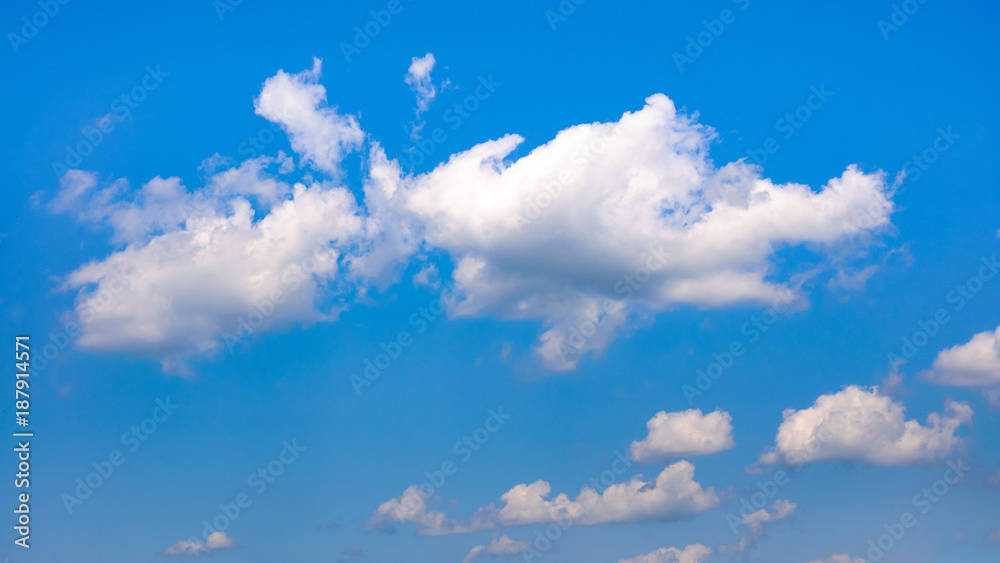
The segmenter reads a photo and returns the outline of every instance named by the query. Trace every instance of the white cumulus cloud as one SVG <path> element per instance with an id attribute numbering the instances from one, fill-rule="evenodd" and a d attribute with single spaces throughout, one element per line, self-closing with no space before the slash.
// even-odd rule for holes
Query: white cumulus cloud
<path id="1" fill-rule="evenodd" d="M 648 436 L 641 441 L 633 441 L 630 447 L 630 456 L 639 463 L 649 463 L 664 459 L 716 453 L 733 447 L 731 416 L 725 411 L 716 411 L 704 415 L 700 409 L 690 409 L 685 411 L 668 413 L 661 411 L 647 422 Z"/>
<path id="2" fill-rule="evenodd" d="M 432 84 L 431 73 L 436 63 L 434 55 L 430 52 L 421 57 L 413 57 L 412 61 L 405 78 L 405 83 L 417 94 L 417 102 L 416 113 L 418 117 L 427 110 L 437 94 L 437 88 Z"/>
<path id="3" fill-rule="evenodd" d="M 289 198 L 257 221 L 250 201 L 237 196 L 222 203 L 218 200 L 183 220 L 184 224 L 156 236 L 147 243 L 132 244 L 102 260 L 86 264 L 67 276 L 65 288 L 80 289 L 76 309 L 82 332 L 76 344 L 85 349 L 109 351 L 136 351 L 159 357 L 168 371 L 183 371 L 183 360 L 192 354 L 210 354 L 235 341 L 273 328 L 336 318 L 339 305 L 324 302 L 325 288 L 336 279 L 339 270 L 338 259 L 351 237 L 361 231 L 361 221 L 355 214 L 355 201 L 347 190 L 321 184 L 295 185 Z"/>
<path id="4" fill-rule="evenodd" d="M 976 334 L 970 341 L 939 352 L 930 369 L 922 374 L 925 379 L 940 385 L 971 387 L 982 389 L 992 404 L 1000 404 L 1000 327 L 993 331 L 987 331 Z"/>
<path id="5" fill-rule="evenodd" d="M 782 248 L 803 245 L 818 251 L 851 241 L 851 245 L 888 226 L 892 206 L 882 174 L 866 174 L 852 166 L 817 192 L 802 184 L 776 184 L 760 176 L 760 170 L 741 161 L 716 169 L 707 156 L 715 133 L 679 112 L 665 95 L 653 95 L 641 110 L 625 113 L 618 122 L 575 125 L 517 160 L 509 157 L 524 139 L 513 134 L 472 147 L 425 174 L 400 179 L 392 205 L 423 234 L 424 243 L 447 251 L 456 265 L 453 276 L 466 297 L 451 311 L 456 316 L 490 315 L 510 319 L 540 319 L 546 328 L 534 351 L 551 370 L 573 370 L 582 354 L 602 349 L 635 320 L 682 304 L 717 307 L 772 302 L 798 286 L 774 277 L 773 255 Z"/>
<path id="6" fill-rule="evenodd" d="M 112 271 L 126 271 L 133 283 L 98 314 L 81 320 L 83 348 L 138 351 L 177 366 L 185 357 L 217 351 L 251 314 L 255 314 L 254 333 L 330 319 L 372 287 L 389 288 L 406 265 L 433 253 L 461 297 L 447 311 L 451 317 L 491 316 L 502 319 L 538 321 L 542 329 L 532 352 L 552 371 L 569 371 L 586 355 L 599 353 L 620 335 L 677 306 L 726 307 L 759 304 L 799 295 L 802 274 L 839 270 L 849 249 L 861 250 L 891 224 L 892 203 L 883 173 L 866 173 L 852 166 L 817 190 L 798 183 L 777 184 L 761 176 L 761 170 L 740 160 L 717 168 L 707 154 L 715 131 L 680 112 L 665 94 L 650 95 L 642 109 L 624 113 L 617 122 L 575 124 L 518 159 L 511 156 L 525 140 L 513 133 L 449 156 L 430 172 L 409 175 L 372 139 L 357 191 L 342 185 L 344 155 L 364 147 L 366 138 L 355 116 L 343 115 L 327 102 L 327 90 L 319 81 L 322 61 L 315 59 L 312 68 L 294 75 L 281 71 L 266 80 L 255 102 L 256 113 L 283 127 L 298 157 L 259 157 L 217 172 L 226 159 L 215 157 L 205 187 L 190 191 L 177 178 L 154 178 L 134 192 L 123 179 L 102 186 L 94 174 L 69 171 L 49 208 L 110 229 L 120 249 L 69 274 L 66 288 L 80 291 L 75 312 L 81 317 L 96 295 L 107 294 Z M 282 277 L 318 248 L 322 265 L 291 288 Z M 424 100 L 433 60 L 430 54 L 414 61 L 411 80 Z M 810 263 L 799 269 L 777 266 L 776 254 L 794 247 L 810 251 Z M 269 302 L 277 290 L 289 302 L 273 309 Z M 314 181 L 313 171 L 323 172 L 328 180 Z"/>
<path id="7" fill-rule="evenodd" d="M 654 480 L 644 481 L 639 474 L 627 482 L 613 484 L 600 493 L 590 487 L 584 487 L 574 500 L 562 492 L 551 499 L 551 485 L 541 480 L 528 484 L 519 484 L 501 496 L 502 506 L 491 505 L 479 509 L 467 522 L 451 518 L 438 511 L 428 510 L 425 499 L 416 485 L 409 487 L 400 498 L 394 498 L 380 505 L 367 524 L 366 529 L 390 528 L 394 523 L 413 522 L 419 535 L 442 535 L 473 532 L 479 530 L 544 523 L 587 525 L 672 520 L 699 513 L 717 505 L 720 500 L 713 488 L 704 489 L 694 478 L 694 466 L 686 461 L 679 461 L 667 467 Z"/>
<path id="8" fill-rule="evenodd" d="M 672 547 L 666 548 L 660 548 L 655 551 L 627 559 L 620 559 L 617 563 L 703 563 L 706 559 L 712 553 L 712 549 L 700 544 L 693 544 L 681 549 Z"/>
<path id="9" fill-rule="evenodd" d="M 973 411 L 967 404 L 950 401 L 946 403 L 946 414 L 930 413 L 925 426 L 912 419 L 906 420 L 904 405 L 890 397 L 858 386 L 849 386 L 839 392 L 820 396 L 813 406 L 802 410 L 788 409 L 783 412 L 783 421 L 778 430 L 775 445 L 762 455 L 759 463 L 798 465 L 820 461 L 856 461 L 878 466 L 897 466 L 942 459 L 962 444 L 962 439 L 955 432 L 964 424 L 971 423 Z"/>
<path id="10" fill-rule="evenodd" d="M 462 561 L 465 563 L 470 563 L 474 560 L 483 555 L 496 557 L 518 555 L 524 551 L 535 547 L 532 542 L 524 540 L 514 540 L 504 534 L 499 536 L 492 538 L 490 542 L 484 545 L 478 545 L 473 547 Z"/>

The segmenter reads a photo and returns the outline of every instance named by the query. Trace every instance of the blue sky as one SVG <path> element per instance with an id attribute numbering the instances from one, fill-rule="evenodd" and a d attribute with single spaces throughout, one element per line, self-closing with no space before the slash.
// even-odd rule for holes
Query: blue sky
<path id="1" fill-rule="evenodd" d="M 191 557 L 223 561 L 790 561 L 994 561 L 999 556 L 1000 294 L 995 275 L 1000 205 L 992 176 L 998 150 L 996 7 L 985 2 L 701 3 L 512 2 L 492 5 L 411 2 L 238 4 L 204 1 L 164 5 L 13 2 L 5 9 L 3 179 L 5 188 L 0 306 L 4 337 L 32 336 L 31 549 L 16 546 L 10 526 L 0 554 L 12 561 L 158 561 Z M 4 505 L 14 507 L 18 490 L 8 481 Z M 17 467 L 12 452 L 2 459 L 5 474 Z"/>

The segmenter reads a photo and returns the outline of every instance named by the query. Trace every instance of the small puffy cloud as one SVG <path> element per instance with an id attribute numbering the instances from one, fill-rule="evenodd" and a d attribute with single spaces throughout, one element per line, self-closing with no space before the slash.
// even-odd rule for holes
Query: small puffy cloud
<path id="1" fill-rule="evenodd" d="M 209 535 L 206 542 L 206 546 L 211 550 L 222 549 L 231 549 L 235 547 L 234 541 L 223 532 L 214 532 Z"/>
<path id="2" fill-rule="evenodd" d="M 987 331 L 976 334 L 970 341 L 939 352 L 930 369 L 921 374 L 928 381 L 941 385 L 981 388 L 991 403 L 1000 405 L 1000 327 L 993 331 Z"/>
<path id="3" fill-rule="evenodd" d="M 182 540 L 164 551 L 164 555 L 179 556 L 190 556 L 203 554 L 209 551 L 205 544 L 192 540 Z"/>
<path id="4" fill-rule="evenodd" d="M 418 116 L 427 111 L 431 103 L 436 98 L 437 91 L 431 80 L 431 73 L 436 63 L 434 55 L 430 52 L 421 57 L 413 57 L 412 61 L 405 78 L 405 83 L 417 94 L 417 103 L 416 112 Z"/>
<path id="5" fill-rule="evenodd" d="M 845 554 L 835 554 L 823 560 L 810 560 L 805 563 L 867 563 L 865 559 L 859 557 L 855 557 Z"/>
<path id="6" fill-rule="evenodd" d="M 179 556 L 195 556 L 209 553 L 216 550 L 225 549 L 231 549 L 235 548 L 235 544 L 232 539 L 227 536 L 225 532 L 214 532 L 206 538 L 205 543 L 195 540 L 182 540 L 164 551 L 164 555 Z"/>
<path id="7" fill-rule="evenodd" d="M 318 83 L 321 73 L 322 61 L 314 57 L 312 69 L 296 74 L 289 74 L 281 70 L 274 76 L 266 80 L 263 88 L 254 105 L 257 114 L 281 126 L 289 135 L 292 148 L 319 169 L 332 175 L 339 176 L 341 172 L 339 164 L 345 155 L 360 147 L 364 140 L 364 134 L 353 116 L 340 115 L 334 107 L 327 107 L 326 89 Z"/>
<path id="8" fill-rule="evenodd" d="M 486 525 L 472 529 L 465 529 L 456 521 L 447 517 L 443 512 L 428 509 L 427 500 L 431 495 L 426 492 L 433 489 L 422 488 L 416 485 L 410 485 L 399 498 L 393 498 L 381 504 L 370 519 L 365 523 L 365 529 L 369 531 L 377 529 L 388 532 L 395 532 L 395 523 L 410 522 L 416 526 L 418 533 L 425 535 L 443 535 L 452 530 L 460 530 L 464 532 L 470 532 L 490 527 Z"/>
<path id="9" fill-rule="evenodd" d="M 761 509 L 753 513 L 743 516 L 741 523 L 747 530 L 737 543 L 734 549 L 738 552 L 744 553 L 753 547 L 765 534 L 765 527 L 771 523 L 789 519 L 792 515 L 797 505 L 786 500 L 779 499 L 772 506 L 773 511 L 769 512 L 765 509 Z"/>
<path id="10" fill-rule="evenodd" d="M 414 57 L 406 75 L 405 82 L 416 95 L 415 122 L 411 123 L 411 137 L 415 139 L 419 138 L 420 132 L 426 124 L 420 119 L 421 115 L 427 111 L 438 93 L 431 79 L 431 73 L 435 64 L 435 59 L 432 53 L 428 53 L 423 57 Z"/>
<path id="11" fill-rule="evenodd" d="M 775 446 L 761 456 L 759 463 L 765 465 L 781 463 L 795 466 L 820 461 L 856 461 L 878 466 L 898 466 L 943 459 L 962 444 L 962 439 L 955 434 L 961 425 L 971 423 L 973 412 L 969 405 L 948 400 L 945 414 L 930 413 L 924 426 L 915 420 L 906 420 L 904 405 L 879 392 L 856 386 L 849 386 L 839 392 L 820 396 L 812 406 L 802 410 L 788 409 L 783 412 L 783 421 L 778 430 Z"/>
<path id="12" fill-rule="evenodd" d="M 703 563 L 712 552 L 712 549 L 700 544 L 694 544 L 681 549 L 672 547 L 659 549 L 649 553 L 626 559 L 620 559 L 617 563 Z"/>
<path id="13" fill-rule="evenodd" d="M 729 413 L 719 410 L 703 415 L 701 409 L 690 409 L 685 411 L 668 413 L 661 411 L 647 422 L 648 436 L 641 441 L 633 441 L 630 447 L 630 456 L 639 463 L 649 463 L 664 459 L 716 453 L 733 447 L 731 417 Z"/>
<path id="14" fill-rule="evenodd" d="M 534 547 L 532 542 L 524 540 L 514 540 L 506 535 L 501 535 L 493 538 L 488 544 L 474 546 L 462 561 L 462 563 L 469 563 L 481 556 L 485 555 L 497 557 L 517 555 Z"/>
<path id="15" fill-rule="evenodd" d="M 473 532 L 478 530 L 546 523 L 585 525 L 674 520 L 702 512 L 717 505 L 720 500 L 713 488 L 705 489 L 693 479 L 694 466 L 686 461 L 679 461 L 667 467 L 653 480 L 645 481 L 637 474 L 629 482 L 613 484 L 600 493 L 590 487 L 584 487 L 574 500 L 562 492 L 551 499 L 551 484 L 541 480 L 528 484 L 519 484 L 501 496 L 502 506 L 491 505 L 480 509 L 466 522 L 447 517 L 442 512 L 428 510 L 425 497 L 417 486 L 410 486 L 400 498 L 388 501 L 380 506 L 366 525 L 367 529 L 391 529 L 394 523 L 413 522 L 419 535 L 442 535 Z"/>

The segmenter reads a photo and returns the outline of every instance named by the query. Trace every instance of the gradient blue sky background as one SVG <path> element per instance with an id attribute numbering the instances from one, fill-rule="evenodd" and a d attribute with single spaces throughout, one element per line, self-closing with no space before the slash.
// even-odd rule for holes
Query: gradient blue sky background
<path id="1" fill-rule="evenodd" d="M 553 29 L 545 14 L 559 2 L 410 3 L 349 63 L 340 50 L 384 3 L 243 2 L 221 20 L 210 0 L 196 2 L 99 4 L 70 1 L 20 49 L 3 48 L 5 128 L 0 171 L 4 188 L 0 320 L 6 340 L 27 333 L 39 348 L 73 310 L 77 291 L 59 290 L 68 273 L 121 248 L 106 229 L 49 212 L 45 205 L 60 188 L 51 164 L 154 65 L 170 75 L 77 167 L 136 187 L 156 176 L 179 176 L 192 189 L 203 182 L 198 166 L 215 152 L 242 161 L 241 143 L 270 124 L 253 110 L 264 81 L 278 72 L 301 73 L 319 57 L 329 104 L 350 115 L 395 159 L 407 156 L 415 95 L 403 81 L 412 58 L 434 53 L 434 82 L 451 81 L 426 112 L 424 134 L 443 126 L 449 133 L 418 174 L 477 144 L 515 132 L 526 139 L 513 156 L 522 156 L 575 124 L 614 121 L 658 92 L 718 132 L 709 157 L 719 166 L 741 158 L 773 136 L 782 146 L 763 163 L 763 176 L 818 188 L 853 164 L 893 176 L 948 128 L 960 136 L 942 157 L 896 195 L 892 224 L 867 260 L 879 268 L 857 291 L 828 286 L 829 275 L 803 290 L 809 306 L 784 316 L 692 406 L 731 413 L 735 448 L 693 460 L 696 480 L 724 497 L 719 506 L 681 520 L 571 527 L 542 561 L 615 561 L 670 546 L 732 544 L 738 539 L 725 520 L 761 476 L 743 473 L 774 440 L 784 409 L 803 409 L 847 385 L 881 385 L 891 369 L 886 356 L 946 302 L 946 295 L 997 252 L 1000 202 L 993 177 L 999 151 L 997 7 L 992 3 L 928 1 L 886 40 L 877 23 L 892 16 L 893 2 L 770 2 L 618 3 L 589 0 Z M 413 261 L 388 285 L 352 302 L 337 320 L 257 334 L 248 347 L 190 360 L 191 375 L 175 376 L 143 352 L 66 349 L 33 377 L 32 549 L 14 547 L 8 521 L 16 490 L 3 486 L 4 539 L 0 552 L 12 562 L 162 561 L 164 549 L 192 536 L 247 487 L 247 476 L 278 457 L 287 439 L 307 448 L 226 531 L 238 548 L 204 555 L 217 562 L 458 561 L 497 532 L 424 538 L 403 522 L 393 534 L 363 529 L 375 509 L 454 456 L 452 444 L 481 426 L 490 408 L 502 407 L 512 418 L 440 488 L 437 509 L 464 518 L 518 484 L 543 479 L 572 497 L 633 441 L 643 439 L 653 414 L 690 409 L 681 387 L 740 335 L 740 326 L 766 307 L 757 302 L 716 307 L 678 305 L 658 313 L 567 373 L 552 373 L 531 353 L 544 322 L 483 316 L 437 320 L 359 397 L 349 379 L 436 294 L 411 282 L 421 267 Z M 1000 527 L 997 492 L 987 481 L 1000 470 L 997 410 L 975 389 L 933 385 L 919 378 L 938 352 L 997 328 L 1000 287 L 993 280 L 899 370 L 907 377 L 893 395 L 916 421 L 944 411 L 947 398 L 968 402 L 976 414 L 959 432 L 964 445 L 950 455 L 974 467 L 885 557 L 885 561 L 996 561 L 1000 553 L 986 538 Z M 717 560 L 806 561 L 843 553 L 864 558 L 866 549 L 947 466 L 941 459 L 885 468 L 853 460 L 810 463 L 777 496 L 797 504 L 793 520 L 775 523 L 748 555 L 716 554 Z M 121 444 L 118 437 L 169 397 L 179 408 L 71 515 L 61 498 Z M 737 18 L 680 73 L 671 56 L 727 7 Z M 501 86 L 454 131 L 443 114 L 490 74 Z M 780 118 L 805 103 L 815 85 L 834 95 L 787 141 L 774 127 Z M 16 33 L 39 5 L 19 0 L 6 4 L 1 28 Z M 807 248 L 792 248 L 774 256 L 775 270 L 808 270 Z M 346 158 L 347 186 L 359 194 L 358 154 Z M 545 524 L 500 530 L 514 539 L 530 540 Z M 451 270 L 447 251 L 428 251 L 443 273 Z M 283 133 L 263 153 L 293 152 Z M 6 476 L 14 467 L 11 454 L 3 454 L 0 467 Z M 664 464 L 630 469 L 654 477 Z"/>

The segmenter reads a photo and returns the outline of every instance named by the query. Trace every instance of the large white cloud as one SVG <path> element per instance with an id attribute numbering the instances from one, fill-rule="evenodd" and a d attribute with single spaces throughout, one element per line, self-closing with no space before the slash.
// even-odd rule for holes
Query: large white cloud
<path id="1" fill-rule="evenodd" d="M 978 333 L 968 342 L 939 352 L 930 369 L 921 374 L 928 380 L 939 385 L 974 387 L 982 389 L 990 401 L 995 404 L 1000 404 L 1000 326 L 995 330 Z"/>
<path id="2" fill-rule="evenodd" d="M 956 433 L 960 426 L 971 422 L 974 411 L 966 404 L 948 400 L 945 414 L 930 413 L 924 426 L 916 420 L 906 420 L 904 406 L 890 397 L 858 386 L 849 386 L 839 392 L 820 396 L 812 406 L 803 410 L 787 409 L 777 433 L 775 446 L 762 454 L 759 463 L 798 465 L 820 461 L 857 461 L 879 466 L 897 466 L 943 459 L 962 444 L 962 440 Z"/>
<path id="3" fill-rule="evenodd" d="M 139 350 L 177 364 L 177 358 L 217 350 L 235 320 L 280 286 L 281 269 L 305 258 L 319 239 L 331 261 L 290 294 L 293 305 L 257 330 L 334 318 L 331 301 L 343 306 L 373 286 L 389 287 L 406 264 L 430 250 L 452 262 L 451 275 L 461 297 L 449 310 L 449 315 L 539 320 L 544 328 L 533 351 L 551 370 L 572 370 L 583 354 L 598 352 L 640 320 L 679 305 L 718 307 L 765 302 L 798 290 L 795 268 L 774 266 L 777 251 L 802 245 L 815 252 L 807 269 L 864 244 L 888 226 L 893 206 L 882 173 L 866 174 L 852 166 L 817 192 L 801 184 L 774 184 L 742 160 L 716 169 L 707 154 L 715 132 L 682 113 L 662 94 L 650 96 L 641 110 L 625 113 L 618 122 L 576 124 L 520 158 L 510 157 L 525 139 L 512 133 L 453 155 L 428 173 L 408 174 L 372 139 L 361 179 L 361 201 L 343 185 L 343 156 L 366 145 L 358 120 L 329 107 L 318 58 L 311 69 L 294 75 L 281 71 L 266 81 L 254 104 L 258 114 L 282 126 L 300 159 L 298 169 L 287 156 L 255 158 L 210 177 L 205 188 L 189 192 L 174 178 L 152 180 L 134 194 L 120 181 L 98 190 L 95 176 L 70 171 L 50 207 L 114 229 L 113 241 L 128 246 L 71 274 L 68 288 L 83 288 L 76 313 L 108 282 L 115 266 L 135 276 L 134 284 L 106 313 L 82 322 L 85 348 Z M 351 282 L 329 290 L 330 280 Z M 333 180 L 312 181 L 314 171 Z M 307 187 L 296 187 L 295 174 Z"/>
<path id="4" fill-rule="evenodd" d="M 702 512 L 717 505 L 720 500 L 713 488 L 704 489 L 694 478 L 694 466 L 685 460 L 666 467 L 654 480 L 644 481 L 639 474 L 627 482 L 613 484 L 600 493 L 590 487 L 584 487 L 574 500 L 563 492 L 550 499 L 551 485 L 541 480 L 528 484 L 519 484 L 501 496 L 502 506 L 490 505 L 480 509 L 466 522 L 451 518 L 438 511 L 428 510 L 425 499 L 416 485 L 409 487 L 401 497 L 392 499 L 380 505 L 366 525 L 367 529 L 390 528 L 394 523 L 413 522 L 419 535 L 442 535 L 473 532 L 478 530 L 543 523 L 556 523 L 564 526 L 673 520 Z"/>
<path id="5" fill-rule="evenodd" d="M 668 97 L 654 94 L 640 111 L 625 113 L 617 123 L 578 124 L 559 133 L 556 138 L 513 161 L 509 156 L 524 140 L 513 134 L 455 155 L 429 173 L 402 179 L 396 206 L 422 228 L 426 244 L 447 250 L 456 264 L 454 275 L 466 298 L 451 311 L 458 316 L 492 315 L 514 319 L 541 319 L 548 327 L 535 351 L 552 370 L 572 370 L 582 353 L 603 348 L 632 318 L 683 304 L 718 306 L 772 301 L 790 286 L 773 275 L 772 255 L 780 248 L 808 243 L 818 250 L 887 226 L 892 206 L 882 174 L 865 174 L 852 166 L 818 192 L 799 184 L 778 185 L 759 176 L 759 170 L 740 161 L 717 170 L 708 159 L 708 147 L 715 133 L 677 111 Z"/>
<path id="6" fill-rule="evenodd" d="M 641 441 L 633 441 L 630 447 L 630 456 L 639 463 L 649 463 L 664 459 L 716 453 L 733 447 L 731 416 L 726 411 L 717 411 L 702 415 L 701 409 L 690 409 L 685 411 L 668 413 L 661 411 L 647 422 L 648 436 Z"/>

